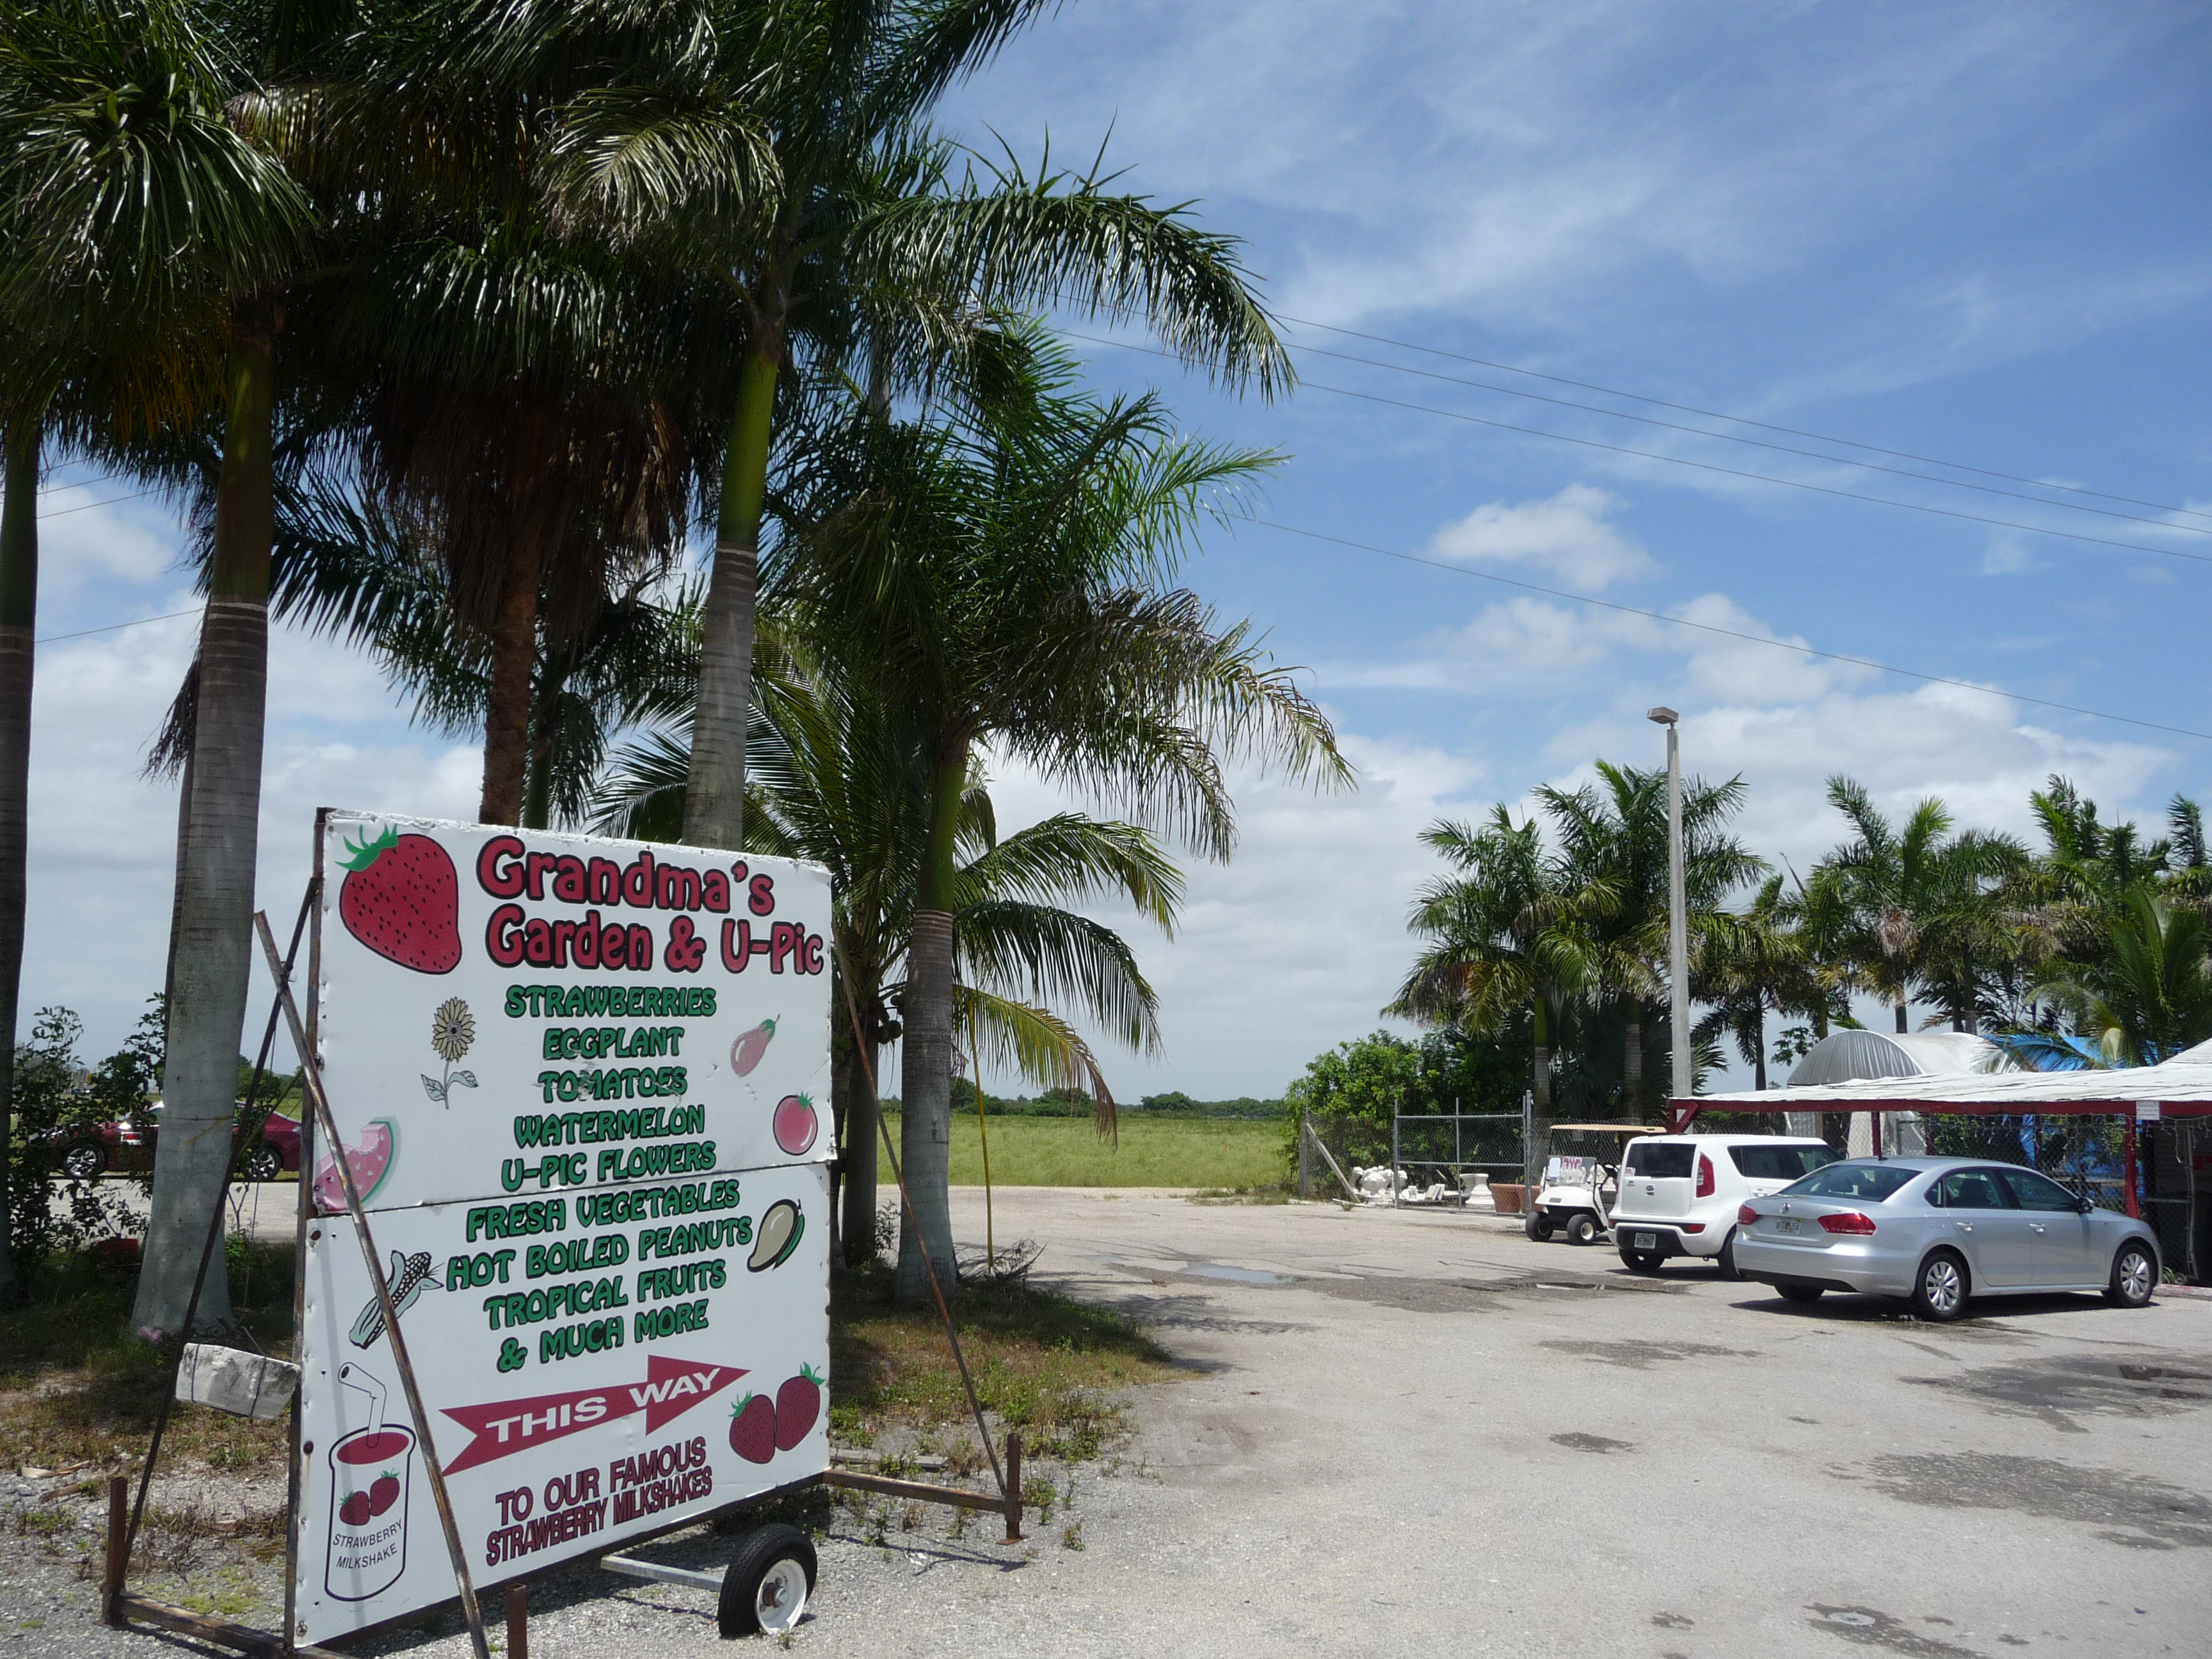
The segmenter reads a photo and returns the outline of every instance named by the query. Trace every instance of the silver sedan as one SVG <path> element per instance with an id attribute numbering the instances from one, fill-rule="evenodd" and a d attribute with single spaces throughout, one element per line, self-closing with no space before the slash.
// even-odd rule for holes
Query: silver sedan
<path id="1" fill-rule="evenodd" d="M 1810 1303 L 1829 1290 L 1910 1298 L 1921 1316 L 1938 1322 L 1958 1319 L 1973 1296 L 2096 1290 L 2123 1307 L 2147 1304 L 2161 1277 L 2155 1239 L 2144 1222 L 2096 1206 L 2036 1171 L 2015 1165 L 1953 1158 L 1898 1158 L 1832 1163 L 1771 1196 L 1747 1202 L 1739 1210 L 1735 1256 L 1741 1277 L 1773 1285 L 1789 1300 Z"/>

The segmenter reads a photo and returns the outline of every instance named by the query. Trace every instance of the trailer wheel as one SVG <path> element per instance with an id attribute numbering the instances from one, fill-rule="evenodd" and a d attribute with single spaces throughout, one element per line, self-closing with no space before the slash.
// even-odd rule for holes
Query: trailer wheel
<path id="1" fill-rule="evenodd" d="M 811 1542 L 796 1528 L 773 1522 L 744 1534 L 723 1579 L 719 1604 L 719 1633 L 726 1638 L 762 1632 L 781 1633 L 797 1626 L 816 1582 L 817 1556 Z"/>
<path id="2" fill-rule="evenodd" d="M 1592 1243 L 1600 1230 L 1595 1218 L 1586 1212 L 1578 1212 L 1571 1218 L 1567 1224 L 1566 1241 L 1572 1245 L 1585 1246 Z"/>

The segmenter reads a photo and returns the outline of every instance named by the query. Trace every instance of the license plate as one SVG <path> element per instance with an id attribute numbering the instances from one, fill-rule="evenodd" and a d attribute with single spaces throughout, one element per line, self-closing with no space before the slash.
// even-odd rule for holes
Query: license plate
<path id="1" fill-rule="evenodd" d="M 1656 1236 L 1651 1233 L 1638 1233 L 1634 1236 L 1633 1248 L 1638 1250 L 1652 1250 L 1658 1249 L 1658 1241 Z"/>
<path id="2" fill-rule="evenodd" d="M 1781 1233 L 1794 1235 L 1801 1231 L 1800 1221 L 1791 1218 L 1780 1218 L 1776 1221 L 1777 1231 Z"/>

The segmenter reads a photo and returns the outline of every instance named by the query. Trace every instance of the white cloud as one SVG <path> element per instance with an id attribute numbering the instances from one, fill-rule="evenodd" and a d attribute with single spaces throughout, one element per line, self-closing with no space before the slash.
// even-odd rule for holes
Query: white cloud
<path id="1" fill-rule="evenodd" d="M 2030 548 L 2018 535 L 2008 533 L 1992 538 L 1983 556 L 1980 569 L 1982 574 L 1992 576 L 2031 574 L 2048 569 L 2053 562 L 2044 550 Z"/>
<path id="2" fill-rule="evenodd" d="M 178 797 L 174 783 L 140 779 L 145 751 L 193 653 L 198 614 L 43 647 L 38 659 L 33 714 L 23 1017 L 50 1003 L 73 1007 L 87 1019 L 86 1053 L 94 1058 L 118 1045 L 148 995 L 161 988 L 169 921 Z M 367 805 L 429 816 L 473 817 L 481 775 L 476 749 L 408 734 L 380 678 L 360 655 L 280 628 L 272 635 L 256 898 L 281 928 L 289 921 L 309 872 L 312 815 L 320 805 Z M 147 599 L 145 609 L 172 611 L 193 605 L 186 591 Z M 267 1006 L 258 974 L 252 1003 Z"/>
<path id="3" fill-rule="evenodd" d="M 1201 1098 L 1278 1094 L 1318 1052 L 1388 1024 L 1378 1011 L 1395 994 L 1410 956 L 1403 921 L 1414 888 L 1434 871 L 1434 860 L 1416 837 L 1439 817 L 1475 811 L 1470 793 L 1483 779 L 1480 763 L 1468 757 L 1342 733 L 1345 750 L 1360 772 L 1356 793 L 1325 795 L 1243 769 L 1231 779 L 1242 833 L 1237 856 L 1227 866 L 1185 861 L 1189 898 L 1176 940 L 1168 944 L 1124 911 L 1102 906 L 1098 917 L 1127 930 L 1160 998 L 1165 1051 L 1155 1066 L 1103 1042 L 1099 1047 L 1112 1087 L 1124 1099 L 1176 1088 Z M 1004 825 L 1031 822 L 1066 805 L 1065 797 L 1015 768 L 994 770 L 993 792 Z"/>
<path id="4" fill-rule="evenodd" d="M 1607 520 L 1622 505 L 1618 497 L 1593 486 L 1576 482 L 1547 498 L 1510 505 L 1501 502 L 1486 503 L 1437 532 L 1428 549 L 1437 556 L 1476 565 L 1514 565 L 1529 568 L 1581 588 L 1601 589 L 1614 581 L 1646 574 L 1654 568 L 1642 546 L 1621 534 Z"/>

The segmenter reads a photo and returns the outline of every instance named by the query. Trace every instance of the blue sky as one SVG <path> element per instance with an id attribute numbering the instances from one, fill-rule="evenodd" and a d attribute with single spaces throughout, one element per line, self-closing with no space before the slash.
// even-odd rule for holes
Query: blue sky
<path id="1" fill-rule="evenodd" d="M 2025 502 L 1304 354 L 1307 388 L 1273 406 L 1227 398 L 1151 355 L 1085 345 L 1102 386 L 1159 386 L 1193 430 L 1285 452 L 1257 516 L 1456 566 L 1431 570 L 1250 525 L 1212 536 L 1189 580 L 1228 613 L 1254 616 L 1336 720 L 1363 776 L 1356 793 L 1327 800 L 1247 778 L 1238 861 L 1197 872 L 1182 935 L 1144 951 L 1167 1006 L 1164 1054 L 1108 1066 L 1120 1092 L 1275 1093 L 1319 1048 L 1370 1029 L 1407 961 L 1406 898 L 1431 866 L 1413 838 L 1425 823 L 1584 775 L 1594 755 L 1650 764 L 1663 752 L 1646 707 L 1680 708 L 1687 765 L 1749 781 L 1747 838 L 1804 866 L 1838 838 L 1821 780 L 1849 771 L 1894 809 L 1939 793 L 1969 822 L 2024 831 L 2027 791 L 2063 770 L 2112 808 L 2154 817 L 2175 790 L 2212 795 L 2212 744 L 1885 675 L 1472 580 L 1481 571 L 2045 699 L 2212 732 L 2200 623 L 2212 579 L 2212 225 L 2205 14 L 2197 7 L 1496 4 L 1216 0 L 1206 7 L 1088 0 L 1039 25 L 947 106 L 945 124 L 975 142 L 1084 164 L 1104 138 L 1129 183 L 1237 234 L 1300 343 L 1712 428 L 1723 423 L 1322 331 L 1321 325 L 2158 506 L 2136 506 L 1853 453 L 2042 498 Z M 174 793 L 131 776 L 191 649 L 189 617 L 52 646 L 41 653 L 26 1007 L 66 1000 L 111 1047 L 161 973 Z M 321 801 L 466 816 L 476 798 L 475 753 L 411 728 L 364 662 L 289 639 L 276 647 L 263 899 L 288 911 L 304 877 L 309 815 Z M 44 630 L 53 635 L 182 608 L 170 520 L 133 501 L 49 520 Z M 2138 552 L 1857 501 L 1324 392 L 1319 383 L 1666 456 L 2139 544 Z M 1059 805 L 1012 774 L 1000 790 L 1015 818 Z M 112 484 L 49 495 L 50 511 L 118 493 Z M 1836 447 L 1735 425 L 1740 434 L 1838 455 Z M 2050 506 L 2064 498 L 2150 523 Z"/>

